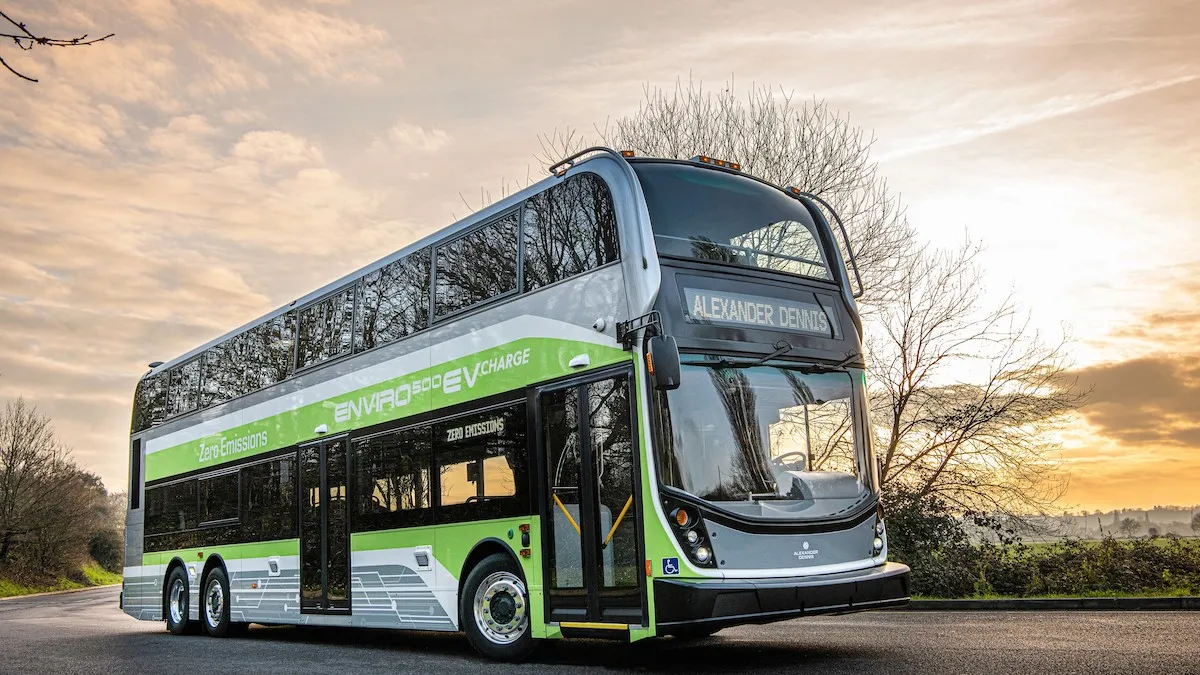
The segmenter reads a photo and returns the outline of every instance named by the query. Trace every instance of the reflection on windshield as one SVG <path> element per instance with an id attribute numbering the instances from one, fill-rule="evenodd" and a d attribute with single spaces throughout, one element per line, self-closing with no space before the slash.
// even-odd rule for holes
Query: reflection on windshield
<path id="1" fill-rule="evenodd" d="M 680 388 L 666 395 L 665 423 L 658 450 L 662 482 L 712 502 L 742 502 L 735 510 L 790 517 L 824 517 L 853 507 L 869 497 L 865 451 L 855 447 L 852 378 L 844 372 L 806 374 L 792 369 L 767 366 L 747 367 L 715 367 L 685 363 Z M 769 502 L 770 514 L 760 504 Z"/>

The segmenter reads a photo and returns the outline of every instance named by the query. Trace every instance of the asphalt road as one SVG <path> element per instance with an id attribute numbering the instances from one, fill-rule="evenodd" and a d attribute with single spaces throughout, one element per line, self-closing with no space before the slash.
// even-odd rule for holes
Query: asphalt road
<path id="1" fill-rule="evenodd" d="M 202 636 L 170 636 L 160 623 L 138 622 L 118 611 L 116 589 L 98 589 L 79 593 L 0 601 L 0 673 L 61 673 L 65 675 L 100 673 L 278 674 L 318 673 L 459 673 L 479 675 L 481 668 L 533 673 L 631 671 L 697 674 L 854 673 L 984 673 L 988 675 L 1074 673 L 1136 675 L 1200 673 L 1200 612 L 884 612 L 804 619 L 768 625 L 727 629 L 711 639 L 690 642 L 664 638 L 631 645 L 593 641 L 556 642 L 544 645 L 529 663 L 516 666 L 495 665 L 477 658 L 462 636 L 384 631 L 255 626 L 245 638 L 218 640 Z"/>

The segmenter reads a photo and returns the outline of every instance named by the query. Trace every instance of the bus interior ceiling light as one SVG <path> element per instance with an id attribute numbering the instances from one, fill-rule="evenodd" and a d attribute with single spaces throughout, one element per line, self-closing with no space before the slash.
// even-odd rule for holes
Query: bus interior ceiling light
<path id="1" fill-rule="evenodd" d="M 706 164 L 718 166 L 723 168 L 727 168 L 736 171 L 741 171 L 741 163 L 729 161 L 714 158 L 704 155 L 698 155 L 690 159 L 691 161 Z"/>

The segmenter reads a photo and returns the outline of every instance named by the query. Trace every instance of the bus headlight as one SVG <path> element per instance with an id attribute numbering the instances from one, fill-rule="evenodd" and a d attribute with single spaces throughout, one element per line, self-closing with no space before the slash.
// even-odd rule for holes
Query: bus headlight
<path id="1" fill-rule="evenodd" d="M 669 522 L 668 527 L 677 542 L 680 552 L 695 566 L 713 569 L 719 565 L 704 517 L 697 506 L 683 503 L 665 494 L 662 498 L 663 511 Z"/>
<path id="2" fill-rule="evenodd" d="M 877 536 L 882 536 L 885 530 L 885 526 L 883 520 L 878 520 L 875 526 L 875 531 Z"/>
<path id="3" fill-rule="evenodd" d="M 881 537 L 877 536 L 873 539 L 873 554 L 877 554 L 883 550 L 884 543 Z"/>

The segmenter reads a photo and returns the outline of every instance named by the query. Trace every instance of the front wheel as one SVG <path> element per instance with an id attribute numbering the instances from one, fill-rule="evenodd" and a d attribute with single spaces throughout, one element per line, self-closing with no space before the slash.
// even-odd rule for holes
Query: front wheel
<path id="1" fill-rule="evenodd" d="M 188 630 L 188 589 L 187 576 L 182 566 L 175 568 L 169 576 L 166 588 L 165 609 L 167 629 L 173 634 L 180 635 Z"/>
<path id="2" fill-rule="evenodd" d="M 518 566 L 508 555 L 494 553 L 477 564 L 467 576 L 460 599 L 460 613 L 464 631 L 471 645 L 483 656 L 502 661 L 520 661 L 529 656 L 536 647 L 530 631 L 529 614 L 530 604 L 528 594 Z"/>

